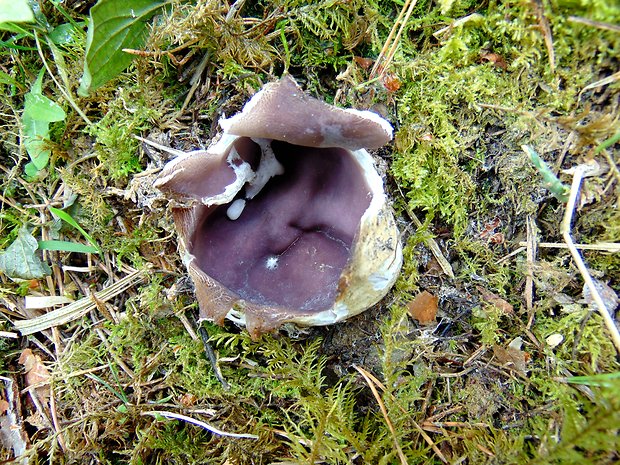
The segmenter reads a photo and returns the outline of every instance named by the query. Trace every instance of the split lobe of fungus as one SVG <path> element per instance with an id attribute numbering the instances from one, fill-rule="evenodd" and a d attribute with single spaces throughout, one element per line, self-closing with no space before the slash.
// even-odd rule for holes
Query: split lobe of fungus
<path id="1" fill-rule="evenodd" d="M 154 185 L 180 204 L 172 210 L 188 270 L 194 281 L 202 317 L 222 324 L 225 317 L 246 325 L 254 338 L 289 321 L 304 325 L 322 325 L 337 322 L 365 310 L 381 299 L 394 283 L 402 262 L 399 235 L 378 174 L 369 155 L 363 148 L 378 148 L 391 140 L 392 129 L 388 122 L 372 112 L 340 109 L 306 95 L 289 75 L 267 85 L 246 104 L 241 113 L 219 122 L 224 131 L 219 141 L 206 150 L 188 153 L 168 162 Z"/>

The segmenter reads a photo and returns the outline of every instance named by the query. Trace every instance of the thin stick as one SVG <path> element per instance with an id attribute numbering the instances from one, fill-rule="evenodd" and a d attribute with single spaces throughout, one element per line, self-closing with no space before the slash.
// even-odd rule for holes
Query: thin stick
<path id="1" fill-rule="evenodd" d="M 528 314 L 528 319 L 527 328 L 529 329 L 534 321 L 533 302 L 533 294 L 534 290 L 533 277 L 533 270 L 537 252 L 536 243 L 536 229 L 533 218 L 528 215 L 527 220 L 527 266 L 525 290 L 525 295 L 526 307 Z"/>
<path id="2" fill-rule="evenodd" d="M 166 411 L 149 411 L 145 412 L 142 412 L 141 415 L 162 416 L 162 417 L 176 419 L 190 423 L 200 427 L 217 435 L 236 438 L 256 439 L 260 438 L 256 435 L 250 434 L 245 434 L 229 433 L 218 429 L 204 422 L 185 415 Z"/>
<path id="3" fill-rule="evenodd" d="M 593 250 L 607 252 L 620 252 L 620 243 L 610 243 L 600 242 L 602 243 L 588 244 L 573 244 L 577 249 L 586 250 Z M 564 243 L 556 243 L 542 242 L 537 244 L 538 247 L 543 248 L 554 248 L 567 249 L 570 247 Z M 527 242 L 519 242 L 518 245 L 522 247 L 527 246 Z M 514 252 L 519 252 L 526 249 L 521 248 Z"/>
<path id="4" fill-rule="evenodd" d="M 65 442 L 63 431 L 61 430 L 60 423 L 58 419 L 57 411 L 56 406 L 55 396 L 53 384 L 50 384 L 50 394 L 49 403 L 52 422 L 55 431 L 57 436 L 58 443 L 62 451 L 65 452 L 67 451 L 66 440 Z"/>
<path id="5" fill-rule="evenodd" d="M 436 454 L 444 463 L 448 463 L 448 461 L 430 437 L 421 427 L 417 422 L 410 417 L 410 420 L 423 438 L 424 438 Z M 360 367 L 353 365 L 359 372 L 363 371 L 384 393 L 388 393 L 397 406 L 405 415 L 410 415 L 397 401 L 394 395 L 388 392 L 384 385 L 373 375 L 369 372 L 365 370 Z M 430 397 L 430 389 L 428 395 Z M 422 409 L 423 412 L 426 409 Z"/>
<path id="6" fill-rule="evenodd" d="M 49 328 L 67 323 L 81 317 L 97 306 L 89 295 L 80 300 L 56 310 L 47 313 L 38 317 L 14 322 L 14 326 L 23 336 L 35 333 Z M 105 302 L 128 289 L 144 279 L 148 270 L 139 270 L 131 273 L 110 286 L 94 294 L 98 300 Z"/>
<path id="7" fill-rule="evenodd" d="M 450 264 L 443 254 L 438 244 L 433 237 L 425 240 L 426 244 L 429 248 L 445 274 L 449 277 L 454 279 L 455 277 L 453 270 Z M 400 193 L 404 201 L 405 201 L 404 205 L 405 211 L 411 220 L 415 223 L 417 228 L 422 228 L 422 223 L 417 217 L 409 208 L 407 205 L 405 196 L 400 187 L 401 186 L 397 186 Z"/>
<path id="8" fill-rule="evenodd" d="M 618 25 L 597 21 L 592 20 L 576 16 L 568 16 L 568 21 L 582 24 L 597 28 L 616 32 L 620 32 L 620 26 Z"/>
<path id="9" fill-rule="evenodd" d="M 37 49 L 43 63 L 51 78 L 54 82 L 63 96 L 81 118 L 86 122 L 89 127 L 93 124 L 86 115 L 79 107 L 72 97 L 69 89 L 64 89 L 58 81 L 54 75 L 45 57 L 39 40 L 38 35 L 35 30 L 35 38 Z"/>
<path id="10" fill-rule="evenodd" d="M 388 53 L 388 54 L 384 61 L 384 65 L 378 76 L 382 77 L 385 73 L 393 58 L 398 47 L 399 42 L 402 34 L 413 11 L 418 0 L 415 0 L 410 4 L 404 19 L 401 24 L 397 34 Z"/>
<path id="11" fill-rule="evenodd" d="M 185 152 L 174 149 L 170 147 L 165 146 L 156 142 L 141 137 L 136 135 L 133 135 L 134 138 L 146 144 L 163 151 L 172 155 L 179 156 L 188 155 L 186 154 L 192 152 Z"/>
<path id="12" fill-rule="evenodd" d="M 578 250 L 575 246 L 571 236 L 571 224 L 578 195 L 584 173 L 588 168 L 584 165 L 580 165 L 575 168 L 569 199 L 561 226 L 561 231 L 564 239 L 575 262 L 585 282 L 591 293 L 598 310 L 602 317 L 607 328 L 610 333 L 613 343 L 620 354 L 620 333 L 616 325 L 612 316 L 606 307 Z"/>
<path id="13" fill-rule="evenodd" d="M 545 15 L 544 8 L 541 0 L 535 0 L 534 5 L 539 21 L 539 25 L 541 30 L 543 34 L 544 41 L 548 52 L 548 56 L 550 67 L 551 74 L 555 72 L 555 54 L 554 49 L 552 32 L 548 21 Z"/>
<path id="14" fill-rule="evenodd" d="M 377 401 L 385 420 L 392 435 L 393 440 L 400 460 L 402 465 L 407 465 L 408 463 L 407 459 L 403 452 L 397 439 L 396 432 L 394 427 L 388 415 L 387 410 L 374 384 L 369 377 L 367 372 L 358 366 L 354 365 L 354 367 L 363 377 L 370 388 L 374 396 Z"/>
<path id="15" fill-rule="evenodd" d="M 406 0 L 406 1 L 391 29 L 389 34 L 379 54 L 371 71 L 370 76 L 371 80 L 376 73 L 385 54 L 390 46 L 392 39 L 400 21 L 402 18 L 411 0 Z"/>
<path id="16" fill-rule="evenodd" d="M 216 377 L 226 391 L 230 390 L 230 386 L 223 376 L 220 369 L 217 356 L 210 343 L 208 331 L 203 326 L 199 326 L 198 331 L 200 334 L 207 357 L 208 357 L 213 369 L 213 371 Z"/>

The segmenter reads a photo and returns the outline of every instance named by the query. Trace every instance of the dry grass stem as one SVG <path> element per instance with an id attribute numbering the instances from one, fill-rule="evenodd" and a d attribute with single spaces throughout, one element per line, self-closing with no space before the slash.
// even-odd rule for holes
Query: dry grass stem
<path id="1" fill-rule="evenodd" d="M 620 33 L 620 25 L 612 24 L 599 21 L 596 21 L 576 16 L 569 16 L 567 21 L 571 22 L 583 24 L 597 28 L 616 32 Z"/>
<path id="2" fill-rule="evenodd" d="M 543 35 L 544 41 L 547 49 L 550 69 L 551 73 L 555 73 L 555 54 L 553 42 L 553 38 L 551 28 L 544 12 L 544 8 L 542 0 L 535 0 L 534 5 L 539 22 L 539 26 Z"/>
<path id="3" fill-rule="evenodd" d="M 396 51 L 402 34 L 417 2 L 417 0 L 406 0 L 383 46 L 381 51 L 374 64 L 369 76 L 369 80 L 372 80 L 376 77 L 382 77 L 387 70 Z M 396 32 L 396 37 L 393 36 Z"/>
<path id="4" fill-rule="evenodd" d="M 444 463 L 448 463 L 446 458 L 433 441 L 424 431 L 421 427 L 416 421 L 409 417 L 410 420 L 421 435 L 437 455 Z M 372 380 L 384 393 L 388 393 L 386 387 L 371 373 L 361 368 L 362 367 L 354 367 L 358 370 L 363 370 L 370 380 Z M 398 402 L 394 395 L 389 393 L 391 399 L 404 414 L 409 415 L 409 414 Z M 431 383 L 428 390 L 427 394 L 429 397 L 432 390 L 432 383 Z M 425 411 L 424 407 L 421 411 Z"/>
<path id="5" fill-rule="evenodd" d="M 235 438 L 258 439 L 258 435 L 248 434 L 242 434 L 225 432 L 206 423 L 188 416 L 172 412 L 164 411 L 148 411 L 146 412 L 142 412 L 141 415 L 150 415 L 156 417 L 160 416 L 171 419 L 176 419 L 190 423 L 200 427 L 216 435 Z"/>
<path id="6" fill-rule="evenodd" d="M 566 211 L 561 226 L 561 231 L 570 252 L 586 284 L 589 289 L 596 304 L 597 308 L 603 319 L 607 328 L 610 333 L 612 341 L 620 354 L 620 333 L 616 325 L 612 316 L 606 307 L 578 250 L 575 246 L 571 236 L 571 225 L 575 207 L 583 176 L 589 167 L 580 164 L 574 171 L 569 200 L 566 207 Z"/>
<path id="7" fill-rule="evenodd" d="M 438 244 L 433 237 L 425 240 L 426 244 L 429 248 L 445 274 L 449 277 L 453 279 L 455 278 L 455 275 L 451 265 L 448 261 L 444 256 Z M 398 187 L 399 191 L 402 197 L 405 202 L 405 211 L 417 228 L 421 228 L 423 225 L 419 219 L 406 205 L 406 198 L 399 185 Z"/>
<path id="8" fill-rule="evenodd" d="M 591 250 L 616 253 L 614 252 L 620 252 L 620 243 L 596 243 L 594 244 L 573 244 L 576 249 L 581 250 Z M 564 243 L 559 243 L 541 242 L 537 243 L 537 247 L 544 248 L 552 248 L 567 249 L 570 247 Z M 521 247 L 509 255 L 511 256 L 524 250 L 527 245 L 527 242 L 520 242 L 517 244 Z"/>
<path id="9" fill-rule="evenodd" d="M 530 329 L 534 320 L 533 303 L 534 284 L 533 281 L 533 271 L 537 253 L 536 242 L 537 244 L 537 229 L 535 225 L 534 220 L 531 216 L 527 216 L 527 266 L 525 290 L 524 291 L 526 304 L 526 308 L 528 315 L 528 319 L 527 328 Z"/>
<path id="10" fill-rule="evenodd" d="M 19 336 L 17 333 L 8 331 L 0 331 L 0 337 L 7 338 L 17 339 Z"/>
<path id="11" fill-rule="evenodd" d="M 14 326 L 23 336 L 31 334 L 76 320 L 95 308 L 96 304 L 90 296 L 87 296 L 71 304 L 38 317 L 14 322 Z M 127 290 L 143 280 L 146 275 L 146 270 L 137 270 L 132 272 L 112 285 L 102 290 L 95 293 L 95 295 L 99 301 L 105 302 Z"/>
<path id="12" fill-rule="evenodd" d="M 354 365 L 354 367 L 362 376 L 365 380 L 372 392 L 378 404 L 383 415 L 387 425 L 392 435 L 393 441 L 398 455 L 402 465 L 407 465 L 408 462 L 401 448 L 397 438 L 396 432 L 387 412 L 387 410 L 376 388 L 367 371 L 358 366 Z"/>

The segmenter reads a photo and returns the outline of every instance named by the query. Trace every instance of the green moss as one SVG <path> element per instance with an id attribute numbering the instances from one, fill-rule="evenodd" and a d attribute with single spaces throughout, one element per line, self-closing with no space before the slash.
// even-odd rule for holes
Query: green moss
<path id="1" fill-rule="evenodd" d="M 590 313 L 590 309 L 576 307 L 553 317 L 547 316 L 540 316 L 534 328 L 535 333 L 543 340 L 551 334 L 561 334 L 565 339 L 555 351 L 556 360 L 565 367 L 575 371 L 588 373 L 607 372 L 615 368 L 614 357 L 615 350 L 606 330 L 601 317 L 598 313 Z"/>
<path id="2" fill-rule="evenodd" d="M 96 138 L 97 156 L 101 163 L 100 169 L 113 180 L 125 179 L 129 174 L 141 171 L 143 167 L 139 155 L 139 141 L 132 137 L 151 127 L 156 120 L 161 117 L 166 106 L 156 88 L 149 86 L 135 86 L 119 88 L 114 99 L 108 102 L 105 114 L 89 131 Z"/>

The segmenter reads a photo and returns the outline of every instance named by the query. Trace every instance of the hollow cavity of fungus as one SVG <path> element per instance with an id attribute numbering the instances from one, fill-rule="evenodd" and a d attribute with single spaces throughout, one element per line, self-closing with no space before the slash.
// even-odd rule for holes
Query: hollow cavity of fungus
<path id="1" fill-rule="evenodd" d="M 245 106 L 242 112 L 219 122 L 224 131 L 219 141 L 206 150 L 188 153 L 168 162 L 154 185 L 183 206 L 172 209 L 184 252 L 184 260 L 195 283 L 201 316 L 221 324 L 226 317 L 245 324 L 254 338 L 289 321 L 306 326 L 331 324 L 361 312 L 378 302 L 393 285 L 403 261 L 399 235 L 383 189 L 383 184 L 365 148 L 379 148 L 391 139 L 392 129 L 388 122 L 372 112 L 340 109 L 306 95 L 289 75 L 265 86 Z"/>

